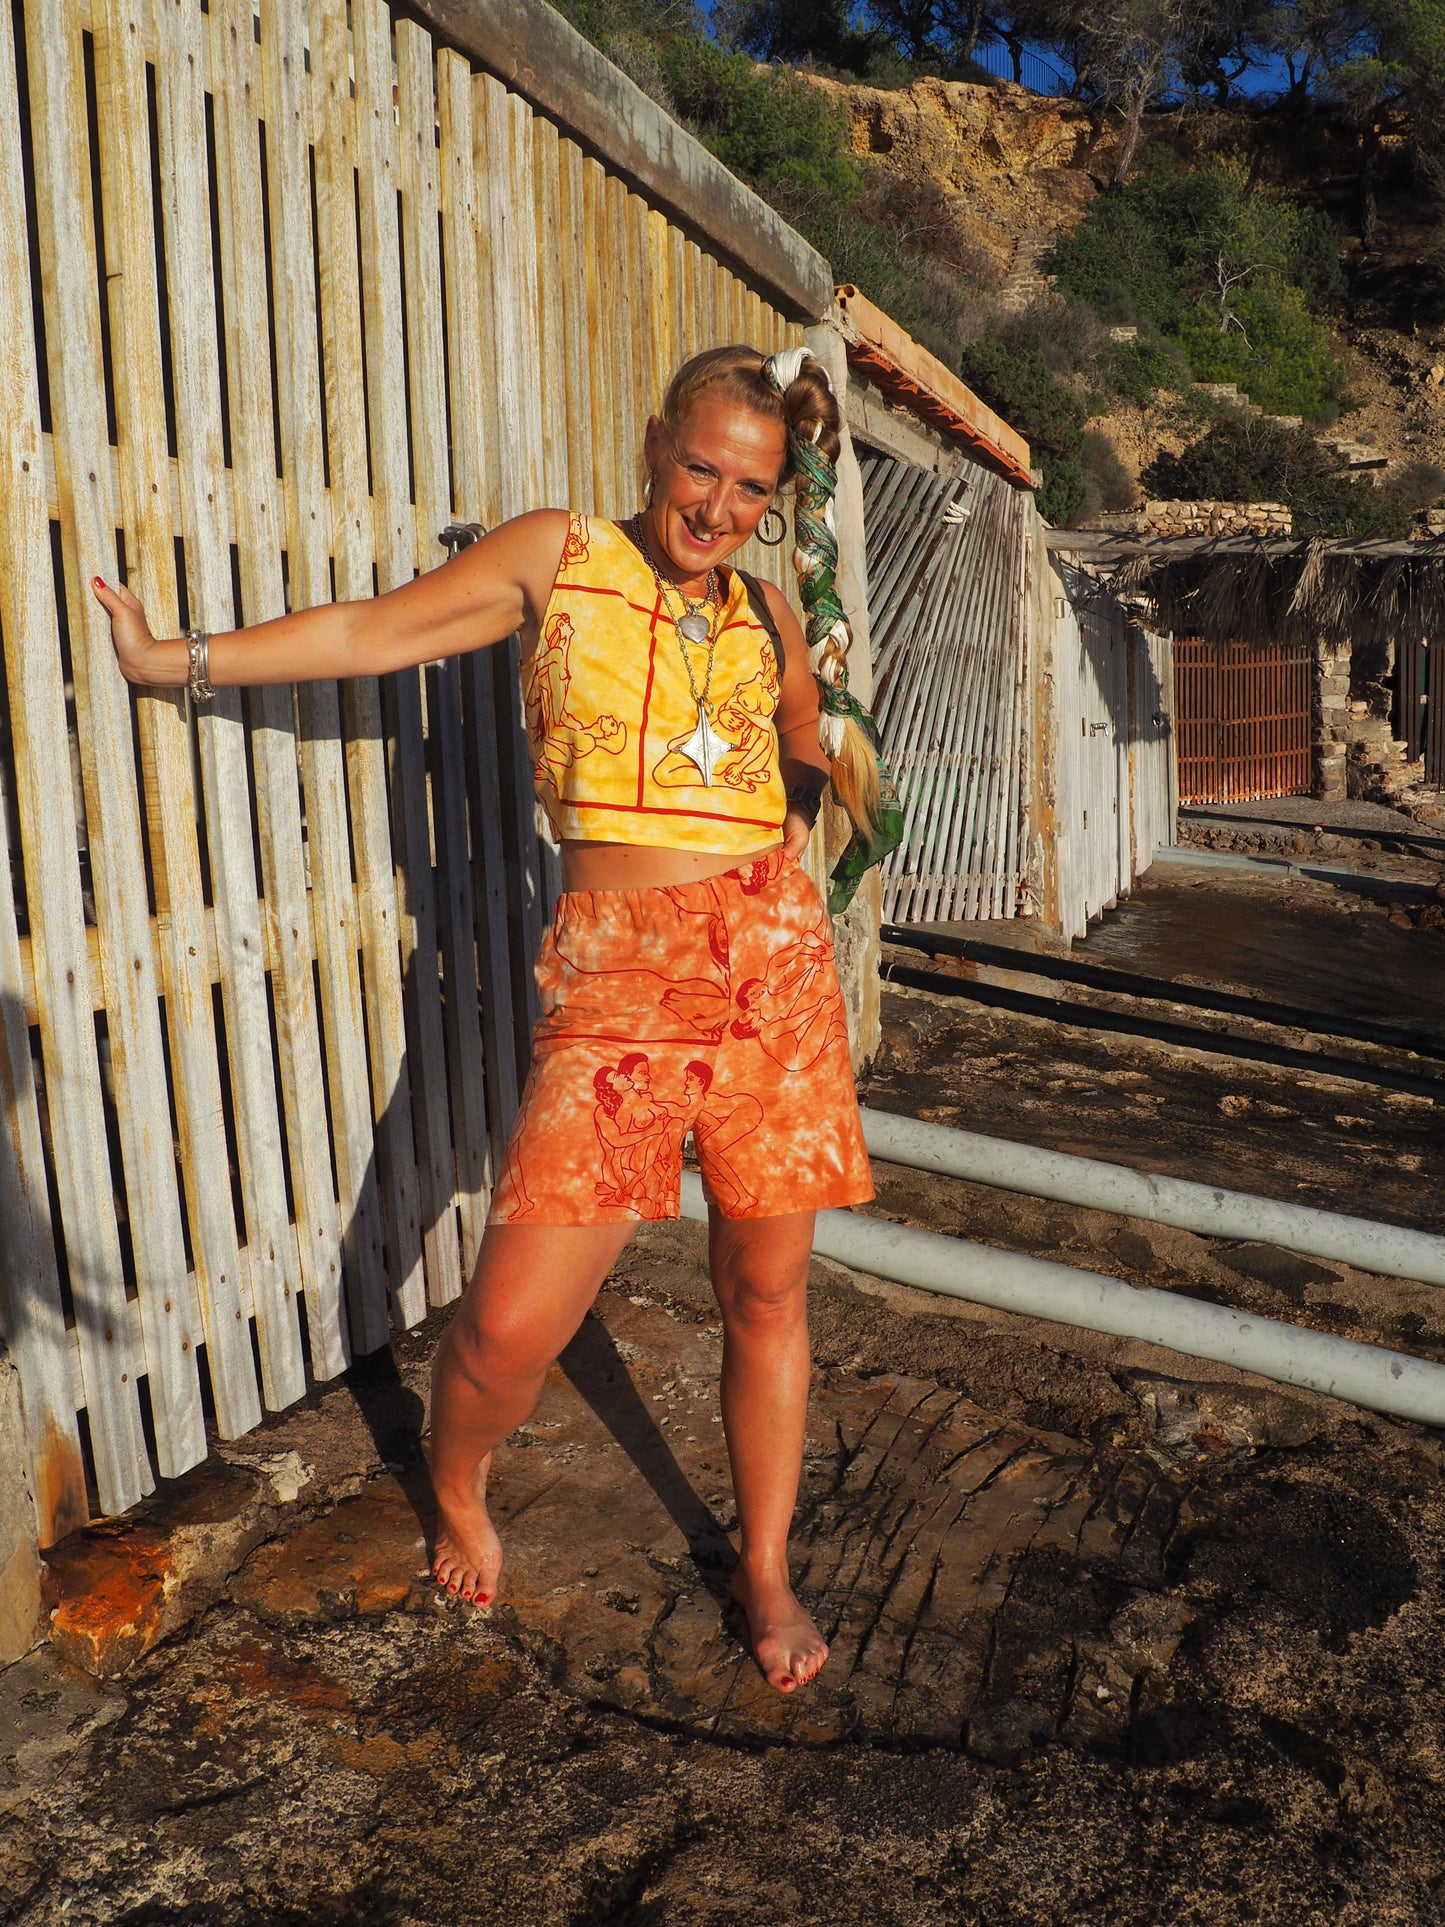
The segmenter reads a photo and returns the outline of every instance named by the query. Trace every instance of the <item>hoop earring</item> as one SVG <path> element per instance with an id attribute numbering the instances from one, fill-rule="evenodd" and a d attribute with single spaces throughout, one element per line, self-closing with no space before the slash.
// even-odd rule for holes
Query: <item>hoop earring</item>
<path id="1" fill-rule="evenodd" d="M 655 485 L 653 472 L 649 470 L 646 475 L 643 486 L 644 501 L 646 505 L 651 506 Z"/>
<path id="2" fill-rule="evenodd" d="M 769 547 L 780 546 L 785 539 L 787 534 L 786 518 L 776 505 L 770 504 L 760 521 L 755 532 L 760 542 Z M 775 536 L 769 536 L 764 533 L 764 527 L 771 518 L 776 518 L 779 530 Z"/>

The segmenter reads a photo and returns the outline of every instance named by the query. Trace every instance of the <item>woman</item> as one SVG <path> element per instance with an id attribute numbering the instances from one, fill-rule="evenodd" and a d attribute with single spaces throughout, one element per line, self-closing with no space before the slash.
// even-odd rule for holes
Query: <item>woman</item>
<path id="1" fill-rule="evenodd" d="M 828 1647 L 790 1588 L 786 1545 L 801 1467 L 809 1368 L 805 1287 L 815 1211 L 872 1196 L 824 908 L 798 865 L 829 776 L 861 826 L 877 813 L 876 765 L 846 698 L 846 629 L 832 591 L 828 504 L 840 420 L 824 370 L 800 349 L 767 358 L 745 347 L 696 356 L 677 373 L 644 438 L 648 506 L 625 526 L 555 509 L 525 514 L 494 530 L 446 565 L 372 601 L 320 606 L 227 635 L 156 641 L 134 594 L 96 581 L 125 675 L 148 686 L 255 684 L 381 674 L 521 635 L 526 717 L 537 788 L 561 841 L 564 892 L 537 968 L 542 1010 L 532 1065 L 473 1279 L 438 1348 L 433 1375 L 431 1469 L 440 1512 L 433 1572 L 450 1591 L 483 1606 L 495 1597 L 503 1553 L 485 1507 L 490 1453 L 531 1412 L 547 1369 L 577 1329 L 638 1220 L 677 1215 L 681 1140 L 692 1127 L 710 1203 L 710 1263 L 724 1325 L 721 1401 L 741 1535 L 734 1585 L 764 1677 L 787 1693 L 816 1676 Z M 800 573 L 816 604 L 812 654 L 780 590 L 767 584 L 764 610 L 728 563 L 793 476 L 799 475 Z M 715 1184 L 708 1179 L 712 1119 L 699 1117 L 710 1087 L 745 1103 L 751 1129 L 729 1135 Z M 820 747 L 820 690 L 833 754 Z"/>

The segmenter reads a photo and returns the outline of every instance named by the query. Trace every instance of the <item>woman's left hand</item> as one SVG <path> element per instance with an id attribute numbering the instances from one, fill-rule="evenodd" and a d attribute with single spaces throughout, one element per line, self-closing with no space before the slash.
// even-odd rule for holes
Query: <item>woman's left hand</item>
<path id="1" fill-rule="evenodd" d="M 801 860 L 810 839 L 811 827 L 805 815 L 798 811 L 789 809 L 785 816 L 783 828 L 783 850 L 785 855 L 793 860 Z"/>

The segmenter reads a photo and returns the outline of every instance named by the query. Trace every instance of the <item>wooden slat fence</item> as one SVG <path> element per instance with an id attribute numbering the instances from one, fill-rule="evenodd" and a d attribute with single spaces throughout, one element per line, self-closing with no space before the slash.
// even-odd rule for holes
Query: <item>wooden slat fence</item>
<path id="1" fill-rule="evenodd" d="M 964 478 L 937 477 L 889 455 L 869 454 L 862 457 L 876 713 L 900 788 L 905 812 L 905 839 L 883 867 L 884 917 L 899 923 L 1015 916 L 1026 864 L 1022 794 L 1028 704 L 1022 581 L 1029 498 L 998 476 L 972 465 Z"/>
<path id="2" fill-rule="evenodd" d="M 638 504 L 640 426 L 682 356 L 723 339 L 792 346 L 802 331 L 503 84 L 375 0 L 27 0 L 0 10 L 0 617 L 5 660 L 0 743 L 0 1326 L 21 1368 L 43 1544 L 97 1513 L 115 1514 L 234 1435 L 457 1295 L 472 1261 L 526 1053 L 531 959 L 557 883 L 556 863 L 537 837 L 518 716 L 515 645 L 375 681 L 225 693 L 200 716 L 178 695 L 128 692 L 88 580 L 121 571 L 168 634 L 194 619 L 213 629 L 392 585 L 440 562 L 439 529 L 553 503 L 624 515 Z"/>

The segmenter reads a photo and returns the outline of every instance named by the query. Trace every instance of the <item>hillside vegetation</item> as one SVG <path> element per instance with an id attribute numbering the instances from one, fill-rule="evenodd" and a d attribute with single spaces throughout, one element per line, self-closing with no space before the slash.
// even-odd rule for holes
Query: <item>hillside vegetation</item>
<path id="1" fill-rule="evenodd" d="M 1029 439 L 1042 475 L 1040 509 L 1056 523 L 1135 500 L 1138 489 L 1287 500 L 1301 529 L 1350 534 L 1398 533 L 1445 481 L 1427 459 L 1394 464 L 1387 487 L 1356 477 L 1318 434 L 1356 402 L 1336 334 L 1352 291 L 1344 260 L 1358 273 L 1402 182 L 1421 204 L 1445 181 L 1440 89 L 1445 90 L 1445 28 L 1431 40 L 1432 0 L 1383 0 L 1372 28 L 1365 12 L 1258 8 L 1227 50 L 1190 48 L 1165 4 L 1151 14 L 1161 65 L 1147 84 L 1076 8 L 1071 40 L 1045 6 L 1003 15 L 933 0 L 848 7 L 843 0 L 717 0 L 710 39 L 691 0 L 559 0 L 561 11 L 812 241 L 832 265 L 959 374 Z M 1074 98 L 1049 102 L 1007 83 L 981 82 L 969 59 L 981 35 L 1008 38 L 1024 21 L 1030 47 L 1048 45 L 1074 75 Z M 1265 109 L 1230 97 L 1251 45 L 1276 45 L 1294 20 L 1290 94 Z M 1026 131 L 995 195 L 948 152 L 950 124 L 960 159 L 981 116 L 986 150 L 1008 114 Z M 1445 307 L 1438 243 L 1410 291 L 1417 308 Z M 929 157 L 906 156 L 913 104 L 936 119 Z M 1199 384 L 1231 384 L 1250 407 L 1244 414 Z"/>

